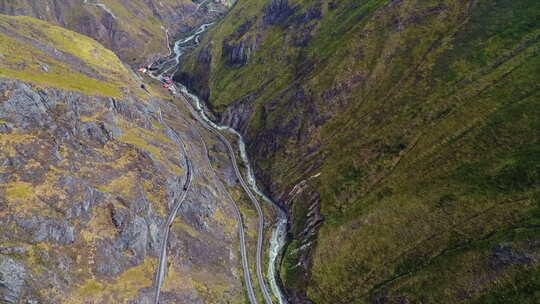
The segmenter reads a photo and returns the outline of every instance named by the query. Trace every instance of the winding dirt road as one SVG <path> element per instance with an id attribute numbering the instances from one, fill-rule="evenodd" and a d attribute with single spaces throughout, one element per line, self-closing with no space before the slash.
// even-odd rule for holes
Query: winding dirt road
<path id="1" fill-rule="evenodd" d="M 180 197 L 174 197 L 172 200 L 174 205 L 163 228 L 163 238 L 161 242 L 158 270 L 156 274 L 154 297 L 154 303 L 158 304 L 160 295 L 161 286 L 163 283 L 167 266 L 167 255 L 168 237 L 170 232 L 170 228 L 172 225 L 180 207 L 183 203 L 192 185 L 193 173 L 191 162 L 188 156 L 185 144 L 178 134 L 173 130 L 163 121 L 161 122 L 166 126 L 176 142 L 179 143 L 182 148 L 182 153 L 185 160 L 187 169 L 186 176 Z"/>
<path id="2" fill-rule="evenodd" d="M 262 257 L 264 233 L 264 215 L 261 207 L 257 199 L 244 179 L 239 169 L 236 158 L 236 155 L 232 146 L 228 139 L 218 130 L 201 117 L 203 113 L 200 113 L 194 109 L 187 99 L 188 98 L 193 98 L 194 96 L 183 89 L 184 98 L 180 98 L 186 105 L 192 114 L 204 128 L 217 136 L 226 146 L 236 175 L 242 187 L 256 208 L 258 216 L 257 242 L 256 263 L 256 269 L 258 281 L 266 304 L 272 304 L 273 302 L 265 282 L 262 267 Z M 242 243 L 245 243 L 245 240 L 241 240 Z"/>
<path id="3" fill-rule="evenodd" d="M 262 259 L 265 221 L 263 212 L 259 202 L 242 175 L 237 163 L 236 154 L 230 142 L 221 132 L 221 128 L 206 118 L 203 109 L 195 109 L 188 99 L 196 100 L 198 103 L 198 98 L 190 93 L 182 85 L 182 96 L 180 98 L 190 112 L 203 127 L 216 136 L 226 145 L 237 179 L 255 207 L 257 212 L 258 218 L 256 258 L 256 274 L 263 297 L 266 304 L 273 304 L 271 295 L 266 285 L 265 278 L 263 274 Z M 193 40 L 198 44 L 199 40 L 198 38 L 212 23 L 201 25 L 192 35 L 186 38 L 176 41 L 174 45 L 174 58 L 171 53 L 167 59 L 158 64 L 152 64 L 154 70 L 158 70 L 168 65 L 173 61 L 173 65 L 157 76 L 151 73 L 147 74 L 152 78 L 161 81 L 163 76 L 179 64 L 185 44 Z M 235 211 L 239 224 L 239 232 L 242 261 L 242 265 L 244 273 L 247 294 L 251 304 L 258 304 L 254 291 L 247 259 L 245 233 L 242 220 L 242 216 L 238 207 L 235 202 Z M 164 268 L 166 264 L 166 248 L 161 250 L 163 257 L 160 257 L 160 267 L 156 279 L 156 295 L 154 304 L 158 304 L 159 298 L 159 291 L 163 278 Z M 171 90 L 173 95 L 178 96 L 179 94 L 173 84 Z M 234 131 L 234 133 L 241 139 L 240 135 Z"/>

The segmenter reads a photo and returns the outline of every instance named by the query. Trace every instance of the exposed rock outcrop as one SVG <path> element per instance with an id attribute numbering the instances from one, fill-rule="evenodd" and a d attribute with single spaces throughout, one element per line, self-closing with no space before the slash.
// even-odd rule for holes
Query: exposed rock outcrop
<path id="1" fill-rule="evenodd" d="M 529 254 L 515 250 L 511 244 L 498 244 L 492 248 L 491 255 L 489 259 L 489 265 L 492 269 L 496 270 L 500 270 L 504 268 L 513 264 L 528 264 L 533 262 L 533 257 Z"/>
<path id="2" fill-rule="evenodd" d="M 231 66 L 237 66 L 235 65 L 241 66 L 246 64 L 250 58 L 253 51 L 255 47 L 255 43 L 251 37 L 246 37 L 248 38 L 244 38 L 237 42 L 225 43 L 223 46 L 223 54 L 226 58 L 226 63 Z"/>
<path id="3" fill-rule="evenodd" d="M 37 243 L 46 241 L 61 244 L 70 244 L 74 242 L 75 238 L 75 228 L 68 223 L 64 221 L 56 219 L 40 217 L 33 217 L 31 218 L 17 219 L 16 222 L 30 237 L 30 242 Z"/>
<path id="4" fill-rule="evenodd" d="M 97 0 L 67 0 L 63 1 L 49 0 L 41 1 L 23 0 L 21 1 L 1 1 L 0 6 L 0 13 L 11 15 L 20 15 L 36 17 L 86 35 L 95 39 L 106 47 L 116 52 L 126 63 L 133 65 L 148 62 L 167 52 L 165 29 L 169 29 L 169 35 L 173 36 L 187 32 L 225 13 L 236 2 L 232 0 L 218 0 L 195 2 L 188 1 L 156 0 L 115 0 L 110 3 L 103 3 Z"/>
<path id="5" fill-rule="evenodd" d="M 538 27 L 534 21 L 538 4 L 531 0 L 525 5 L 510 1 L 440 1 L 436 3 L 414 0 L 358 2 L 353 0 L 333 1 L 300 1 L 272 0 L 237 4 L 218 28 L 211 29 L 202 43 L 205 49 L 212 43 L 212 54 L 221 54 L 220 58 L 212 58 L 211 71 L 198 69 L 196 60 L 203 48 L 188 56 L 182 70 L 196 82 L 202 71 L 208 81 L 195 84 L 196 90 L 204 89 L 210 109 L 224 122 L 243 133 L 258 179 L 268 193 L 287 209 L 291 217 L 290 240 L 283 259 L 281 275 L 288 295 L 293 302 L 340 303 L 410 303 L 428 301 L 440 303 L 477 303 L 507 297 L 516 302 L 533 301 L 527 290 L 537 282 L 521 278 L 538 276 L 537 249 L 526 251 L 527 243 L 518 241 L 516 226 L 527 240 L 539 228 L 529 223 L 538 219 L 538 212 L 527 203 L 538 200 L 537 168 L 530 165 L 538 162 L 538 122 L 530 113 L 537 112 L 538 62 L 534 54 L 538 47 Z M 291 201 L 289 194 L 297 183 L 315 175 L 307 194 Z"/>
<path id="6" fill-rule="evenodd" d="M 295 9 L 290 5 L 288 0 L 272 0 L 264 7 L 264 12 L 263 19 L 265 24 L 272 25 L 283 23 L 285 20 L 295 12 Z"/>
<path id="7" fill-rule="evenodd" d="M 200 139 L 189 130 L 192 126 L 183 119 L 174 105 L 155 98 L 146 100 L 130 95 L 120 99 L 85 95 L 81 93 L 51 88 L 42 89 L 17 80 L 0 79 L 0 143 L 0 213 L 4 214 L 0 223 L 0 239 L 13 245 L 0 247 L 0 301 L 11 303 L 38 299 L 40 303 L 58 303 L 67 298 L 84 300 L 88 295 L 77 290 L 78 286 L 106 286 L 110 280 L 120 278 L 134 269 L 145 269 L 135 275 L 135 283 L 126 287 L 127 294 L 134 295 L 140 291 L 140 297 L 131 296 L 131 300 L 143 303 L 153 295 L 143 291 L 151 286 L 155 274 L 154 267 L 162 240 L 163 225 L 172 205 L 170 200 L 183 190 L 178 178 L 183 176 L 183 162 L 180 143 L 170 139 L 162 124 L 176 128 L 192 150 L 202 149 Z M 243 297 L 239 278 L 231 280 L 239 265 L 236 259 L 234 223 L 212 219 L 214 213 L 232 214 L 230 207 L 221 203 L 219 190 L 206 190 L 217 182 L 197 177 L 191 195 L 179 215 L 186 224 L 172 229 L 170 250 L 178 261 L 170 267 L 195 267 L 187 275 L 194 274 L 202 268 L 220 275 L 214 282 L 230 291 L 230 298 Z M 205 302 L 216 293 L 200 294 L 195 287 L 183 284 L 182 288 L 170 287 L 166 298 L 184 298 L 187 293 L 196 302 Z M 206 161 L 197 158 L 192 161 L 197 170 L 209 170 Z M 63 291 L 48 299 L 41 298 L 40 293 L 53 289 Z M 196 246 L 197 241 L 186 230 L 204 237 L 205 241 Z M 160 120 L 160 107 L 168 114 Z M 98 294 L 113 292 L 104 288 Z M 127 295 L 121 292 L 118 297 L 122 298 Z M 106 295 L 101 303 L 108 303 Z"/>
<path id="8" fill-rule="evenodd" d="M 26 275 L 26 269 L 23 264 L 9 257 L 0 254 L 0 301 L 8 303 L 19 303 L 24 291 L 25 281 Z"/>

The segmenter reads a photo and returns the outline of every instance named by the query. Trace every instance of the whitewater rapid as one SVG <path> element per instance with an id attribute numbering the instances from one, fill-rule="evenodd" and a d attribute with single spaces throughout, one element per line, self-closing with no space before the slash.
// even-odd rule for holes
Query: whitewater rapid
<path id="1" fill-rule="evenodd" d="M 270 282 L 272 292 L 280 304 L 287 304 L 286 298 L 283 295 L 277 281 L 276 263 L 280 253 L 285 245 L 288 219 L 284 211 L 274 202 L 260 190 L 256 183 L 256 180 L 247 154 L 245 142 L 241 134 L 231 127 L 217 124 L 208 117 L 200 100 L 197 96 L 189 92 L 185 86 L 180 84 L 180 91 L 191 99 L 195 108 L 200 114 L 203 120 L 216 129 L 220 130 L 224 130 L 237 136 L 241 159 L 247 169 L 247 179 L 248 183 L 254 192 L 277 209 L 278 214 L 278 218 L 277 222 L 274 226 L 270 240 L 269 257 L 269 261 L 267 277 Z"/>
<path id="2" fill-rule="evenodd" d="M 288 304 L 280 288 L 277 279 L 276 263 L 280 253 L 285 245 L 288 220 L 286 213 L 280 207 L 261 191 L 257 185 L 253 170 L 250 163 L 246 149 L 246 145 L 242 135 L 233 128 L 223 125 L 219 125 L 209 118 L 199 98 L 195 95 L 189 92 L 187 88 L 182 84 L 178 84 L 182 93 L 189 97 L 191 103 L 204 121 L 212 127 L 218 130 L 226 131 L 233 134 L 237 137 L 240 154 L 241 159 L 247 169 L 247 181 L 250 187 L 257 195 L 277 209 L 278 217 L 277 221 L 272 230 L 270 241 L 269 256 L 267 278 L 269 281 L 272 292 L 278 300 L 279 304 Z M 185 49 L 198 45 L 200 42 L 200 36 L 214 23 L 206 23 L 197 28 L 193 34 L 187 37 L 175 41 L 173 49 L 174 57 L 173 57 L 175 64 L 160 74 L 160 77 L 167 74 L 173 69 L 180 66 L 181 62 L 181 57 L 185 54 Z"/>

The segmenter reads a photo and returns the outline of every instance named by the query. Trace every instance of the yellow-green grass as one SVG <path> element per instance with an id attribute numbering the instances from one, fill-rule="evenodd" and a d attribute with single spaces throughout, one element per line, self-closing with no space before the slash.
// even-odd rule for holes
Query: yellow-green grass
<path id="1" fill-rule="evenodd" d="M 65 299 L 65 303 L 90 303 L 87 301 L 95 301 L 99 299 L 112 303 L 126 303 L 137 296 L 139 290 L 152 285 L 152 280 L 156 265 L 156 258 L 146 257 L 143 264 L 128 269 L 110 282 L 102 281 L 92 278 L 87 280 L 79 286 L 72 295 Z"/>
<path id="2" fill-rule="evenodd" d="M 167 159 L 164 149 L 170 149 L 176 153 L 175 147 L 170 146 L 174 143 L 164 133 L 164 129 L 153 130 L 149 130 L 142 128 L 133 126 L 133 125 L 125 121 L 121 121 L 121 125 L 123 129 L 123 134 L 118 139 L 122 142 L 130 144 L 151 153 L 155 159 L 161 162 L 177 175 L 183 174 L 183 169 Z"/>
<path id="3" fill-rule="evenodd" d="M 5 191 L 5 197 L 7 200 L 11 200 L 15 201 L 20 200 L 24 200 L 31 196 L 32 194 L 32 186 L 30 183 L 22 182 L 14 182 L 7 184 Z"/>
<path id="4" fill-rule="evenodd" d="M 162 25 L 159 20 L 154 17 L 153 13 L 147 5 L 138 1 L 130 1 L 132 6 L 138 10 L 139 14 L 137 15 L 126 7 L 120 0 L 105 0 L 102 2 L 108 6 L 113 12 L 117 16 L 117 20 L 122 28 L 133 35 L 134 37 L 141 36 L 141 33 L 150 33 L 144 38 L 145 40 L 144 49 L 134 49 L 133 54 L 129 53 L 134 57 L 143 57 L 147 55 L 163 52 L 167 50 L 165 35 L 165 31 L 161 27 Z M 141 17 L 140 12 L 149 17 Z"/>
<path id="5" fill-rule="evenodd" d="M 109 50 L 90 38 L 30 17 L 22 16 L 10 16 L 0 15 L 0 25 L 17 34 L 14 35 L 7 32 L 0 33 L 0 52 L 3 56 L 0 66 L 0 77 L 14 78 L 35 83 L 40 86 L 49 86 L 78 91 L 90 95 L 96 95 L 122 97 L 121 87 L 136 87 L 127 70 L 118 58 Z M 48 54 L 30 43 L 31 39 L 37 40 L 56 50 L 78 57 L 87 67 L 74 66 L 79 63 L 56 60 L 52 54 Z M 83 68 L 91 72 L 85 74 L 81 73 Z M 48 71 L 43 68 L 46 64 Z"/>
<path id="6" fill-rule="evenodd" d="M 13 19 L 16 23 L 16 28 L 17 32 L 23 35 L 46 42 L 58 49 L 62 51 L 79 57 L 92 67 L 97 68 L 104 72 L 117 73 L 123 77 L 127 71 L 126 69 L 117 57 L 112 51 L 107 49 L 91 38 L 41 20 L 26 16 L 14 16 L 6 18 Z"/>

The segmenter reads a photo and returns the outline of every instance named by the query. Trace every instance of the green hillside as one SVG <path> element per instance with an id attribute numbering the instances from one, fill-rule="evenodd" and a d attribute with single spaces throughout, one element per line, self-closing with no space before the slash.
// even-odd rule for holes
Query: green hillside
<path id="1" fill-rule="evenodd" d="M 540 303 L 540 2 L 536 0 L 239 0 L 224 18 L 214 23 L 197 48 L 190 48 L 175 78 L 206 100 L 218 119 L 243 133 L 259 184 L 290 214 L 289 237 L 279 267 L 283 289 L 293 304 Z M 222 147 L 205 133 L 199 139 L 195 120 L 189 119 L 184 108 L 157 96 L 169 96 L 167 90 L 158 91 L 158 82 L 147 83 L 150 97 L 126 66 L 148 63 L 168 53 L 164 29 L 178 37 L 222 16 L 233 1 L 144 0 L 58 1 L 0 1 L 0 43 L 0 216 L 0 302 L 109 303 L 148 302 L 152 299 L 161 228 L 181 186 L 176 184 L 185 173 L 181 146 L 185 144 L 199 175 L 181 219 L 172 226 L 166 280 L 162 287 L 164 301 L 226 303 L 245 300 L 232 207 L 214 187 L 221 181 L 205 173 L 214 171 L 201 152 L 206 151 L 231 188 L 237 183 Z M 242 209 L 250 243 L 255 241 L 254 214 Z M 186 143 L 171 137 L 170 125 Z"/>
<path id="2" fill-rule="evenodd" d="M 125 63 L 133 66 L 149 62 L 169 53 L 166 42 L 165 29 L 169 29 L 171 36 L 197 26 L 200 22 L 204 22 L 205 14 L 194 14 L 198 4 L 189 0 L 67 0 L 60 1 L 51 0 L 2 0 L 0 4 L 0 13 L 9 15 L 34 17 L 88 36 L 93 38 L 109 49 L 115 52 Z"/>
<path id="3" fill-rule="evenodd" d="M 22 80 L 35 82 L 36 84 L 80 91 L 92 95 L 121 96 L 120 88 L 136 87 L 136 83 L 129 75 L 128 71 L 114 53 L 90 38 L 30 17 L 16 17 L 0 15 L 0 53 L 2 57 L 0 64 L 0 77 L 14 78 Z"/>
<path id="4" fill-rule="evenodd" d="M 248 114 L 236 114 L 250 141 L 250 153 L 256 160 L 259 176 L 273 195 L 286 203 L 290 189 L 300 181 L 318 172 L 323 174 L 309 182 L 318 195 L 324 221 L 316 238 L 303 236 L 309 204 L 296 199 L 288 206 L 293 216 L 293 240 L 286 251 L 281 274 L 288 292 L 319 303 L 533 303 L 539 302 L 540 208 L 540 23 L 540 4 L 536 1 L 415 1 L 276 1 L 241 1 L 222 22 L 211 31 L 198 52 L 188 58 L 180 77 L 201 93 L 206 93 L 213 110 L 227 119 L 238 109 L 249 109 Z M 298 248 L 312 241 L 315 245 L 311 252 L 312 264 L 305 276 L 298 266 Z"/>

